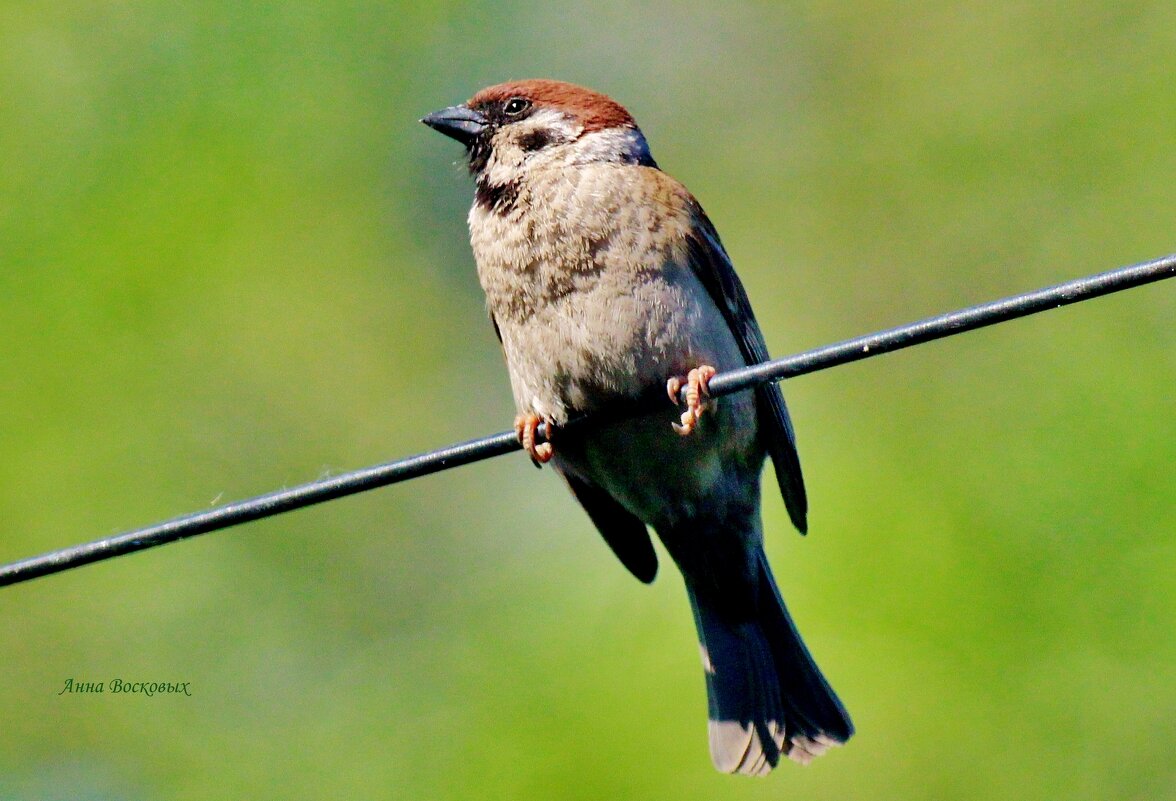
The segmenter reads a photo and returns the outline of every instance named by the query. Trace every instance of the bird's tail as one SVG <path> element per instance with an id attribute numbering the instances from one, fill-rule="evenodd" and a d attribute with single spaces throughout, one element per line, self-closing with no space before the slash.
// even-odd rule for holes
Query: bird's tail
<path id="1" fill-rule="evenodd" d="M 724 772 L 762 775 L 772 770 L 782 754 L 802 764 L 849 739 L 854 729 L 845 710 L 812 659 L 788 613 L 761 548 L 758 554 L 758 582 L 756 611 L 749 619 L 736 621 L 686 582 L 700 640 L 708 695 L 710 748 L 715 767 Z"/>

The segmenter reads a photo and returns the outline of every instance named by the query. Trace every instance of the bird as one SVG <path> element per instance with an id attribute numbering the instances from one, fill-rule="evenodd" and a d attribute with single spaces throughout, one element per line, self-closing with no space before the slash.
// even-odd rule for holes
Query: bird
<path id="1" fill-rule="evenodd" d="M 785 756 L 803 765 L 853 736 L 854 725 L 802 640 L 778 589 L 762 545 L 761 472 L 770 457 L 790 520 L 803 535 L 807 528 L 807 502 L 792 423 L 777 383 L 720 397 L 708 397 L 714 374 L 768 360 L 767 348 L 746 294 L 714 226 L 695 197 L 655 163 L 644 135 L 627 109 L 604 93 L 553 79 L 529 79 L 501 83 L 478 91 L 469 101 L 428 114 L 420 122 L 464 145 L 475 194 L 468 216 L 470 242 L 493 328 L 504 353 L 516 409 L 515 432 L 536 466 L 551 464 L 622 564 L 641 582 L 652 583 L 659 564 L 648 529 L 653 530 L 682 574 L 698 634 L 707 690 L 709 747 L 713 765 L 722 772 L 764 775 Z M 589 430 L 563 429 L 570 419 L 644 402 L 660 395 L 665 405 L 628 419 L 613 419 Z"/>

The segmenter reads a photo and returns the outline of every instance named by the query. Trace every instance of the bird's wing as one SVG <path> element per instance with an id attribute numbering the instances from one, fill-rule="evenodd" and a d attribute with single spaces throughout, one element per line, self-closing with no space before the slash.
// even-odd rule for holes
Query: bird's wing
<path id="1" fill-rule="evenodd" d="M 717 232 L 701 207 L 694 200 L 694 211 L 698 224 L 692 228 L 688 240 L 690 265 L 722 313 L 739 344 L 744 359 L 750 364 L 766 361 L 769 357 L 762 333 L 756 321 L 746 293 L 722 245 Z M 768 452 L 773 460 L 777 480 L 791 520 L 802 534 L 807 530 L 807 500 L 792 426 L 782 393 L 776 382 L 758 385 L 755 390 L 759 422 Z"/>
<path id="2" fill-rule="evenodd" d="M 648 584 L 654 580 L 657 572 L 657 558 L 645 524 L 629 512 L 605 491 L 573 475 L 558 471 L 566 481 L 578 502 L 582 505 L 608 545 L 628 570 L 641 581 Z"/>

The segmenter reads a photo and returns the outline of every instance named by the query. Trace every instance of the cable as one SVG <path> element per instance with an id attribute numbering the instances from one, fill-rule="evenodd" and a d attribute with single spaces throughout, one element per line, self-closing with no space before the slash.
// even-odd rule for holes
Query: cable
<path id="1" fill-rule="evenodd" d="M 513 432 L 504 432 L 407 458 L 351 472 L 188 515 L 107 538 L 43 554 L 0 567 L 0 586 L 10 585 L 84 565 L 434 473 L 518 450 L 520 446 Z M 709 383 L 710 394 L 718 396 L 750 388 L 756 384 L 790 378 L 844 364 L 1176 276 L 1176 254 L 1063 283 L 1054 286 L 952 312 L 779 359 L 716 375 Z M 567 428 L 587 427 L 619 416 L 634 416 L 654 407 L 645 399 L 622 410 L 569 421 Z"/>

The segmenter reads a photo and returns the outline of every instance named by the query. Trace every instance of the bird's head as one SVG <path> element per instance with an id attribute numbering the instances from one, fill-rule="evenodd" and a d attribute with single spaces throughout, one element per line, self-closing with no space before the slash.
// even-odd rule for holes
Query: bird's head
<path id="1" fill-rule="evenodd" d="M 621 105 L 605 95 L 573 84 L 553 80 L 534 79 L 500 84 L 483 89 L 465 103 L 429 114 L 420 121 L 466 146 L 470 170 L 481 185 L 503 186 L 520 180 L 526 171 L 545 166 L 571 166 L 594 163 L 611 162 L 655 166 L 644 137 L 629 112 Z"/>

